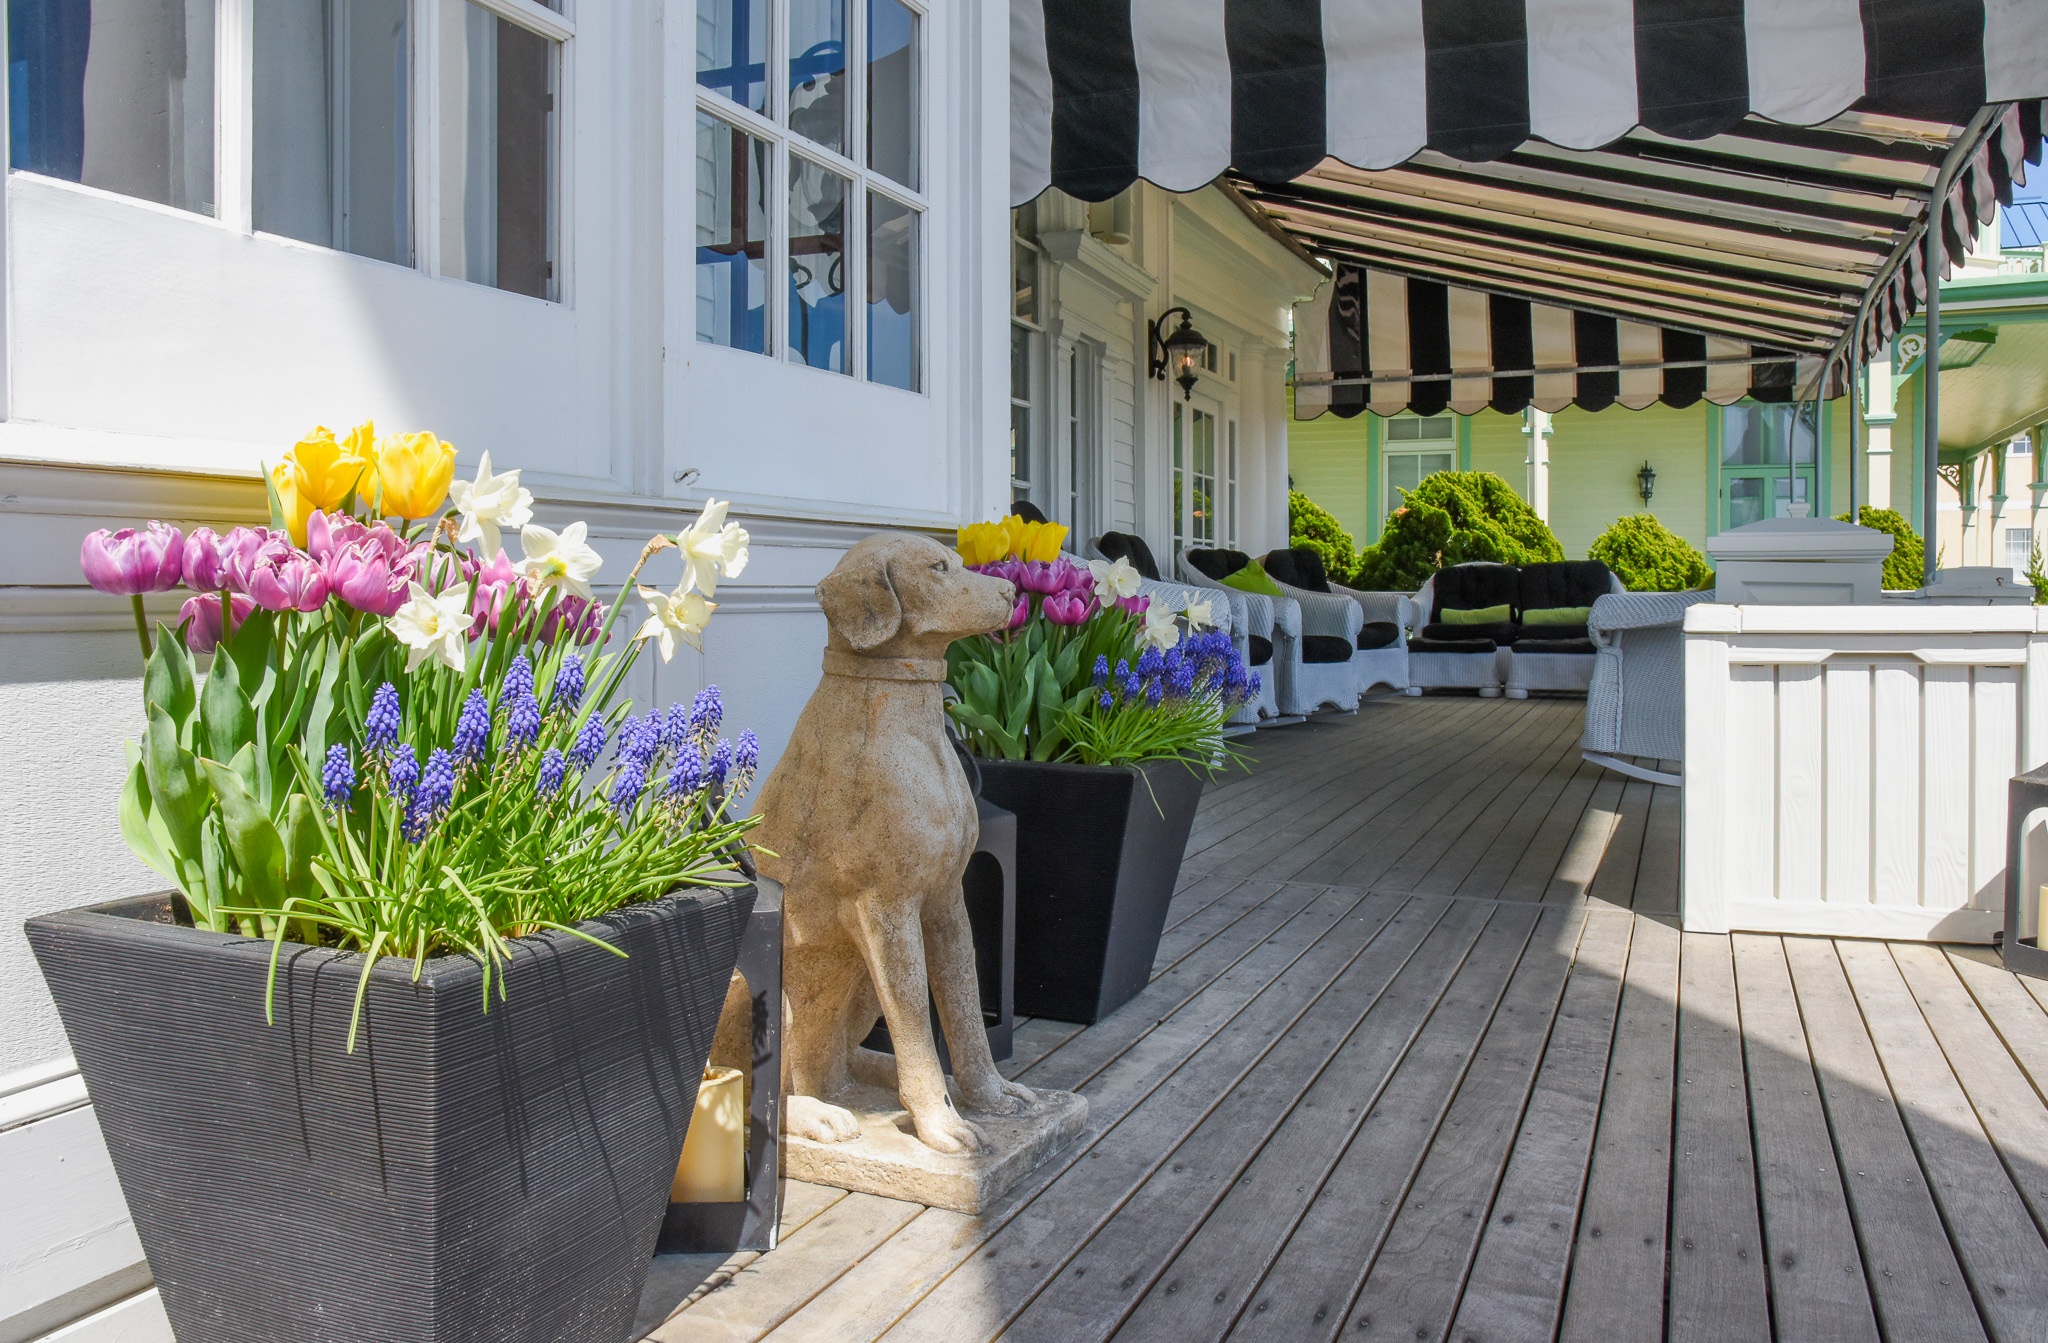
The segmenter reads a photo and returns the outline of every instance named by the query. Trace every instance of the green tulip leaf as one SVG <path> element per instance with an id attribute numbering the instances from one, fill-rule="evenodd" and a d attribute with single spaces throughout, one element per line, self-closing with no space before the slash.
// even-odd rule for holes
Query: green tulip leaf
<path id="1" fill-rule="evenodd" d="M 276 908 L 283 903 L 286 876 L 285 847 L 275 826 L 239 770 L 210 760 L 200 761 L 219 799 L 226 844 L 240 876 L 239 904 Z M 253 759 L 253 748 L 243 748 Z"/>
<path id="2" fill-rule="evenodd" d="M 287 799 L 282 837 L 284 852 L 284 891 L 288 898 L 310 899 L 317 895 L 312 875 L 312 863 L 323 847 L 317 809 L 311 799 L 301 792 L 292 792 Z"/>
<path id="3" fill-rule="evenodd" d="M 216 761 L 230 761 L 242 746 L 253 742 L 256 734 L 255 709 L 241 688 L 239 671 L 233 658 L 215 656 L 203 688 L 200 701 L 205 756 Z"/>
<path id="4" fill-rule="evenodd" d="M 170 852 L 175 855 L 197 857 L 201 824 L 213 799 L 197 758 L 179 744 L 177 727 L 161 707 L 150 706 L 150 726 L 143 743 L 143 762 L 151 796 L 150 816 L 161 821 L 171 839 Z"/>
<path id="5" fill-rule="evenodd" d="M 175 881 L 178 874 L 171 860 L 164 852 L 150 824 L 150 795 L 147 774 L 140 760 L 135 759 L 121 791 L 119 802 L 119 823 L 124 839 L 137 858 L 166 878 Z"/>
<path id="6" fill-rule="evenodd" d="M 203 828 L 199 859 L 193 866 L 198 869 L 199 880 L 185 891 L 192 906 L 195 923 L 223 933 L 230 931 L 227 920 L 219 911 L 227 902 L 227 894 L 233 885 L 233 877 L 222 840 L 219 814 L 210 814 Z"/>
<path id="7" fill-rule="evenodd" d="M 144 681 L 145 702 L 162 708 L 184 736 L 184 744 L 190 746 L 189 732 L 185 731 L 196 704 L 196 695 L 188 652 L 182 642 L 159 625 L 154 648 L 145 666 Z"/>

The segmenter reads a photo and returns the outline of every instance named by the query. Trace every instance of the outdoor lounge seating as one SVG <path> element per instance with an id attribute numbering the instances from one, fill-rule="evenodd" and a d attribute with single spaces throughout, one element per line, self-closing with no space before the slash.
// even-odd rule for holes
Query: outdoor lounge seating
<path id="1" fill-rule="evenodd" d="M 1377 687 L 1405 691 L 1409 683 L 1407 632 L 1414 622 L 1413 603 L 1405 594 L 1359 591 L 1329 582 L 1320 555 L 1304 546 L 1270 550 L 1261 560 L 1269 575 L 1288 592 L 1311 596 L 1327 594 L 1349 599 L 1359 607 L 1363 623 L 1353 641 L 1351 661 L 1361 695 Z"/>
<path id="2" fill-rule="evenodd" d="M 1593 680 L 1595 648 L 1588 636 L 1586 611 L 1603 596 L 1620 590 L 1619 582 L 1599 561 L 1564 561 L 1521 566 L 1476 562 L 1441 568 L 1415 596 L 1422 627 L 1409 642 L 1410 694 L 1428 688 L 1473 688 L 1486 698 L 1505 692 L 1510 698 L 1526 698 L 1532 689 L 1584 693 Z"/>
<path id="3" fill-rule="evenodd" d="M 1632 777 L 1655 783 L 1679 784 L 1682 776 L 1657 767 L 1663 762 L 1683 762 L 1685 694 L 1682 625 L 1688 607 L 1716 599 L 1713 591 L 1621 593 L 1601 597 L 1593 606 L 1588 631 L 1597 650 L 1581 745 L 1584 759 Z"/>
<path id="4" fill-rule="evenodd" d="M 1229 722 L 1236 725 L 1256 725 L 1261 719 L 1279 716 L 1277 687 L 1272 673 L 1273 641 L 1267 633 L 1254 634 L 1252 629 L 1270 630 L 1270 613 L 1255 622 L 1244 594 L 1229 590 L 1219 594 L 1211 585 L 1193 585 L 1162 579 L 1155 557 L 1143 539 L 1130 533 L 1106 532 L 1088 545 L 1093 557 L 1113 561 L 1121 558 L 1137 569 L 1141 577 L 1141 594 L 1166 601 L 1180 610 L 1193 600 L 1209 600 L 1217 627 L 1229 634 L 1246 666 L 1261 676 L 1261 691 L 1238 709 Z"/>
<path id="5" fill-rule="evenodd" d="M 1188 582 L 1245 598 L 1249 607 L 1263 602 L 1272 609 L 1273 669 L 1281 714 L 1299 717 L 1331 709 L 1347 712 L 1356 709 L 1359 693 L 1351 659 L 1363 620 L 1362 608 L 1348 599 L 1296 589 L 1278 598 L 1240 591 L 1222 581 L 1245 568 L 1252 558 L 1243 551 L 1191 547 L 1179 556 L 1180 575 Z"/>

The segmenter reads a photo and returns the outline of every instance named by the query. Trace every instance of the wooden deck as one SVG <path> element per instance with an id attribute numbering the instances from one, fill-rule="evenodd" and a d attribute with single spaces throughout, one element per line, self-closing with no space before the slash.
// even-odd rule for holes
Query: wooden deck
<path id="1" fill-rule="evenodd" d="M 1257 734 L 1257 765 L 1206 795 L 1150 988 L 1115 1017 L 1087 1031 L 1043 1020 L 1021 1026 L 1011 1076 L 1090 1097 L 1087 1134 L 982 1219 L 792 1183 L 782 1247 L 768 1256 L 660 1258 L 641 1317 L 653 1340 L 898 1341 L 1263 1340 L 1890 1340 L 2048 1340 L 2048 986 L 2006 975 L 1983 950 L 1806 938 L 1683 935 L 1676 930 L 1678 796 L 1580 763 L 1580 704 L 1437 698 L 1370 701 L 1357 716 Z"/>

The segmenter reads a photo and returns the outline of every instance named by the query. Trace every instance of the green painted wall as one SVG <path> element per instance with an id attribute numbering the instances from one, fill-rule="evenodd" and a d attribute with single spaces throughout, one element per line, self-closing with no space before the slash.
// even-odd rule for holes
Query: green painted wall
<path id="1" fill-rule="evenodd" d="M 1288 389 L 1288 470 L 1293 485 L 1331 512 L 1360 545 L 1366 544 L 1373 529 L 1370 502 L 1368 456 L 1368 413 L 1347 420 L 1328 413 L 1309 421 L 1292 419 L 1293 391 Z"/>

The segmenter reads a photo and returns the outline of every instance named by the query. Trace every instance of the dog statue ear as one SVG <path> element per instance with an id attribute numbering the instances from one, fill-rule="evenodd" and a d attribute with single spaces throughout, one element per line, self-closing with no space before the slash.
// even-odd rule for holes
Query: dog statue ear
<path id="1" fill-rule="evenodd" d="M 844 561 L 815 586 L 816 595 L 831 628 L 839 633 L 855 651 L 868 652 L 896 635 L 901 625 L 902 608 L 888 573 L 886 555 L 873 553 L 851 564 Z"/>

